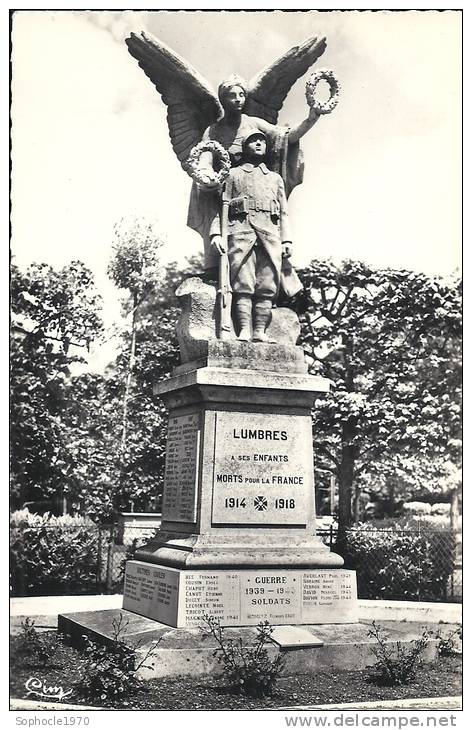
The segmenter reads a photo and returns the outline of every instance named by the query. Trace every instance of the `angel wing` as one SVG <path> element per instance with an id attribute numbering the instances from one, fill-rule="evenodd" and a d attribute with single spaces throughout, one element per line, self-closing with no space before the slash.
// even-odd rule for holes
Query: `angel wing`
<path id="1" fill-rule="evenodd" d="M 311 66 L 322 55 L 326 48 L 326 39 L 313 37 L 309 39 L 302 44 L 291 49 L 272 64 L 263 70 L 249 82 L 246 104 L 244 110 L 246 114 L 262 118 L 273 124 L 277 124 L 278 114 L 288 93 L 293 85 Z"/>
<path id="2" fill-rule="evenodd" d="M 167 107 L 167 119 L 172 146 L 184 170 L 187 170 L 186 161 L 191 150 L 202 138 L 205 129 L 223 116 L 223 110 L 215 93 L 209 84 L 194 68 L 162 42 L 143 32 L 138 36 L 133 33 L 126 39 L 129 52 L 138 61 L 139 65 L 156 87 Z"/>

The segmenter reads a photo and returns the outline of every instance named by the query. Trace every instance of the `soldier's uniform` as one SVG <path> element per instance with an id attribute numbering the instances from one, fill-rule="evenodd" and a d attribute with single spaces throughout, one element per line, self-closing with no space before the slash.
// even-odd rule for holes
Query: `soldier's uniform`
<path id="1" fill-rule="evenodd" d="M 262 160 L 267 150 L 267 136 L 261 131 L 252 131 L 242 141 L 242 164 L 230 170 L 223 193 L 223 203 L 228 203 L 227 249 L 233 298 L 233 310 L 236 323 L 239 328 L 239 340 L 263 342 L 268 340 L 266 329 L 270 321 L 272 306 L 281 284 L 284 291 L 288 292 L 288 286 L 300 286 L 300 281 L 291 267 L 288 255 L 282 260 L 282 243 L 291 243 L 285 188 L 282 176 L 270 170 Z M 221 221 L 219 212 L 214 215 L 210 227 L 210 238 L 221 236 Z M 264 148 L 260 145 L 248 150 L 249 140 L 256 137 L 263 138 Z"/>
<path id="2" fill-rule="evenodd" d="M 246 162 L 238 167 L 232 168 L 226 182 L 224 196 L 229 202 L 228 227 L 228 252 L 232 288 L 234 293 L 274 299 L 278 291 L 282 264 L 282 242 L 291 242 L 286 198 L 283 180 L 280 175 L 269 170 L 264 162 L 257 164 Z M 221 233 L 220 214 L 216 214 L 210 229 L 210 236 Z"/>

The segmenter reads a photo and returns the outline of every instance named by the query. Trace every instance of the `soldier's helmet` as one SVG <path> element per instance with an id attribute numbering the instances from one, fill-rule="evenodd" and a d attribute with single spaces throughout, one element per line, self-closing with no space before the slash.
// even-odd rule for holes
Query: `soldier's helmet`
<path id="1" fill-rule="evenodd" d="M 244 151 L 249 141 L 254 138 L 257 137 L 262 138 L 267 144 L 267 136 L 264 132 L 257 130 L 253 131 L 252 131 L 243 138 L 242 143 L 242 150 Z"/>

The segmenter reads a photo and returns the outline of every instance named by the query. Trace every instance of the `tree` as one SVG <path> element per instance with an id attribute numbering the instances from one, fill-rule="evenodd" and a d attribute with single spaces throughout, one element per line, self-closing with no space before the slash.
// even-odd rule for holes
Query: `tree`
<path id="1" fill-rule="evenodd" d="M 172 370 L 181 361 L 176 334 L 176 323 L 181 311 L 174 293 L 184 277 L 195 273 L 199 259 L 192 259 L 182 269 L 174 262 L 162 268 L 156 286 L 140 304 L 134 321 L 135 345 L 131 384 L 128 394 L 127 435 L 123 450 L 122 475 L 117 501 L 121 510 L 126 506 L 139 510 L 147 510 L 151 504 L 153 509 L 160 509 L 164 481 L 165 449 L 167 433 L 167 411 L 161 400 L 153 395 L 153 386 L 160 380 L 170 375 Z M 122 342 L 122 349 L 117 358 L 115 372 L 108 378 L 108 387 L 115 389 L 117 393 L 123 393 L 124 368 L 130 335 L 125 333 Z"/>
<path id="2" fill-rule="evenodd" d="M 163 270 L 159 285 L 153 293 L 143 304 L 139 311 L 137 338 L 138 343 L 135 370 L 137 383 L 141 389 L 150 392 L 155 383 L 170 375 L 174 367 L 180 364 L 180 354 L 176 331 L 176 324 L 181 312 L 180 306 L 175 292 L 184 279 L 197 275 L 202 269 L 202 256 L 194 256 L 187 259 L 183 266 L 173 262 L 169 263 Z"/>
<path id="3" fill-rule="evenodd" d="M 117 415 L 121 404 L 109 389 L 107 377 L 101 374 L 84 372 L 71 378 L 68 384 L 62 422 L 65 436 L 75 456 L 75 468 L 68 473 L 68 491 L 80 507 L 80 511 L 97 521 L 105 521 L 113 511 L 113 505 L 118 469 L 117 457 L 119 453 L 121 434 L 117 424 Z"/>
<path id="4" fill-rule="evenodd" d="M 304 286 L 303 299 L 307 310 L 302 318 L 302 343 L 311 360 L 311 371 L 329 378 L 332 382 L 332 392 L 323 400 L 318 400 L 314 413 L 315 449 L 321 481 L 329 474 L 335 474 L 339 485 L 339 517 L 341 542 L 346 528 L 352 521 L 352 504 L 356 486 L 363 474 L 375 474 L 380 464 L 399 456 L 420 456 L 440 462 L 457 457 L 457 445 L 460 438 L 460 386 L 461 286 L 458 280 L 447 280 L 405 270 L 373 269 L 360 262 L 346 260 L 338 267 L 329 260 L 316 260 L 300 273 Z"/>
<path id="5" fill-rule="evenodd" d="M 131 224 L 121 221 L 115 228 L 115 242 L 113 246 L 113 254 L 108 269 L 108 274 L 118 288 L 126 290 L 127 294 L 123 302 L 123 306 L 125 313 L 129 314 L 131 320 L 130 331 L 127 337 L 129 341 L 129 349 L 127 353 L 122 353 L 122 365 L 125 375 L 125 385 L 123 397 L 122 416 L 122 429 L 120 455 L 124 453 L 128 431 L 128 410 L 136 351 L 138 309 L 157 288 L 159 281 L 160 269 L 158 252 L 163 242 L 150 223 L 146 224 L 136 218 Z"/>
<path id="6" fill-rule="evenodd" d="M 187 270 L 179 271 L 175 262 L 163 267 L 159 257 L 162 239 L 153 225 L 135 219 L 131 225 L 122 222 L 116 229 L 112 258 L 108 271 L 115 284 L 126 292 L 123 301 L 123 309 L 128 321 L 122 333 L 119 350 L 114 366 L 106 378 L 105 392 L 109 403 L 114 403 L 111 414 L 121 413 L 121 431 L 120 442 L 114 453 L 117 457 L 117 472 L 110 479 L 114 482 L 113 495 L 114 510 L 135 508 L 142 510 L 159 507 L 162 495 L 165 457 L 165 443 L 167 428 L 167 413 L 162 403 L 153 396 L 152 389 L 155 383 L 170 372 L 179 361 L 178 346 L 174 329 L 180 311 L 174 293 L 185 274 L 193 271 L 197 261 L 189 262 Z"/>
<path id="7" fill-rule="evenodd" d="M 92 274 L 81 262 L 75 261 L 57 271 L 45 264 L 32 264 L 24 273 L 13 265 L 11 269 L 11 306 L 12 328 L 11 351 L 11 451 L 12 501 L 14 506 L 20 506 L 27 501 L 43 500 L 67 494 L 70 475 L 76 465 L 76 456 L 66 436 L 63 420 L 72 365 L 83 360 L 80 354 L 103 329 L 99 314 L 100 299 L 95 291 Z"/>
<path id="8" fill-rule="evenodd" d="M 174 325 L 180 312 L 174 292 L 186 274 L 174 262 L 164 267 L 159 263 L 149 228 L 134 232 L 133 237 L 118 235 L 115 248 L 119 245 L 118 254 L 113 260 L 114 273 L 123 289 L 128 277 L 133 286 L 135 297 L 131 288 L 126 291 L 123 303 L 126 320 L 121 332 L 116 356 L 103 374 L 84 372 L 69 378 L 61 426 L 76 457 L 75 469 L 69 471 L 68 489 L 81 505 L 81 510 L 97 521 L 109 521 L 117 511 L 134 509 L 138 511 L 155 511 L 159 509 L 163 490 L 167 420 L 167 413 L 161 401 L 154 396 L 152 391 L 154 383 L 169 374 L 180 359 Z M 136 257 L 136 249 L 144 239 L 145 256 Z M 193 272 L 198 265 L 195 260 L 188 265 L 188 273 Z M 144 262 L 146 275 L 141 278 L 139 261 Z"/>

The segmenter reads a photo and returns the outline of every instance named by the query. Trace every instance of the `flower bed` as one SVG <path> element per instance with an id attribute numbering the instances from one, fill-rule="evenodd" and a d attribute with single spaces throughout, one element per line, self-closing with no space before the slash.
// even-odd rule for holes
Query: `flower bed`
<path id="1" fill-rule="evenodd" d="M 293 675 L 280 678 L 273 696 L 261 700 L 230 692 L 224 687 L 220 677 L 193 677 L 178 679 L 157 679 L 146 682 L 145 687 L 133 697 L 124 696 L 113 704 L 115 709 L 172 710 L 201 710 L 265 709 L 314 704 L 327 704 L 427 697 L 457 696 L 461 694 L 461 657 L 445 657 L 421 669 L 413 682 L 405 686 L 395 687 L 380 686 L 373 681 L 369 669 L 357 671 L 329 670 L 319 671 L 315 677 L 307 675 Z M 16 663 L 11 674 L 11 697 L 26 698 L 25 682 L 33 675 L 49 686 L 62 687 L 65 692 L 71 690 L 79 675 L 83 654 L 77 650 L 67 646 L 61 646 L 54 658 L 54 666 L 40 667 L 26 664 L 21 666 Z M 63 702 L 85 704 L 73 691 Z M 103 702 L 97 700 L 92 704 L 103 707 Z M 13 650 L 12 658 L 15 662 L 15 655 Z"/>

